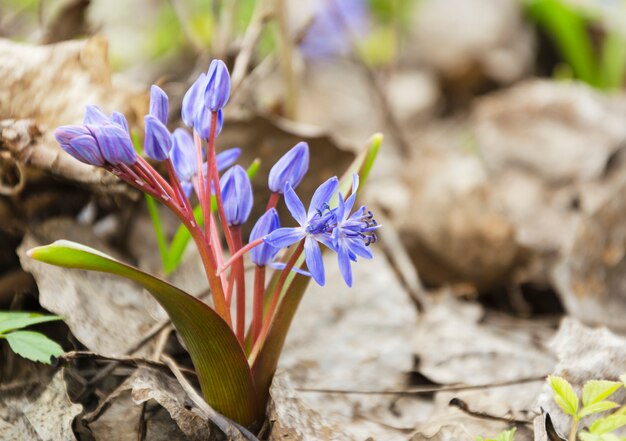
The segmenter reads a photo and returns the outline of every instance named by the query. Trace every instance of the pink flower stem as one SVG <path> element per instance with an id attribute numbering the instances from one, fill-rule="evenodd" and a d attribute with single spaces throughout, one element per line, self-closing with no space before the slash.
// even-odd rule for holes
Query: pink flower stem
<path id="1" fill-rule="evenodd" d="M 267 211 L 271 209 L 271 208 L 275 208 L 280 198 L 280 193 L 276 192 L 272 192 L 267 205 L 266 210 Z"/>
<path id="2" fill-rule="evenodd" d="M 245 293 L 246 295 L 243 258 L 239 258 L 235 263 L 233 270 L 232 270 L 235 274 L 237 290 L 236 293 L 236 313 L 237 317 L 236 330 L 236 335 L 243 348 L 245 340 Z M 241 228 L 239 225 L 231 227 L 231 231 L 235 249 L 237 250 L 242 247 L 242 241 Z"/>
<path id="3" fill-rule="evenodd" d="M 255 266 L 254 282 L 253 303 L 253 312 L 251 330 L 252 328 L 252 346 L 254 346 L 261 332 L 263 316 L 263 312 L 264 294 L 266 270 L 265 266 Z"/>
<path id="4" fill-rule="evenodd" d="M 238 249 L 223 266 L 218 269 L 218 275 L 222 273 L 238 259 L 244 254 L 253 248 L 263 243 L 263 238 L 259 238 Z"/>

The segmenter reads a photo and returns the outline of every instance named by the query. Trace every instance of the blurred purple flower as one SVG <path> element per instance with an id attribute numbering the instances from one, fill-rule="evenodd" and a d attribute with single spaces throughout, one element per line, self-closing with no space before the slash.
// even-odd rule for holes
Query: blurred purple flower
<path id="1" fill-rule="evenodd" d="M 224 173 L 220 181 L 221 192 L 226 220 L 229 226 L 235 226 L 240 225 L 246 222 L 250 214 L 253 203 L 253 196 L 251 182 L 246 172 L 241 166 L 235 165 Z"/>
<path id="2" fill-rule="evenodd" d="M 172 147 L 172 143 L 171 136 L 167 128 L 160 119 L 150 113 L 144 117 L 145 132 L 144 149 L 145 152 L 148 157 L 158 161 L 162 161 L 168 158 Z"/>
<path id="3" fill-rule="evenodd" d="M 258 220 L 250 233 L 249 242 L 251 242 L 259 238 L 264 237 L 280 227 L 280 223 L 277 211 L 273 207 L 271 209 L 265 212 Z M 270 264 L 280 249 L 272 246 L 265 242 L 250 250 L 250 257 L 252 262 L 258 266 L 266 266 Z"/>
<path id="4" fill-rule="evenodd" d="M 150 91 L 150 99 L 149 114 L 157 118 L 163 125 L 167 125 L 168 119 L 168 97 L 166 93 L 159 87 L 155 85 L 152 85 Z"/>
<path id="5" fill-rule="evenodd" d="M 300 142 L 279 159 L 270 170 L 268 180 L 268 185 L 271 191 L 277 193 L 283 193 L 287 183 L 294 189 L 298 186 L 308 169 L 309 165 L 309 148 L 307 142 Z"/>
<path id="6" fill-rule="evenodd" d="M 231 86 L 229 73 L 227 68 L 223 61 L 214 58 L 211 63 L 207 75 L 208 79 L 204 93 L 204 105 L 213 112 L 220 110 L 226 105 L 229 99 Z"/>
<path id="7" fill-rule="evenodd" d="M 370 23 L 370 12 L 366 0 L 323 0 L 316 3 L 319 7 L 300 47 L 305 57 L 315 59 L 333 57 L 348 54 L 351 50 L 352 40 L 356 38 L 362 38 L 368 31 Z"/>

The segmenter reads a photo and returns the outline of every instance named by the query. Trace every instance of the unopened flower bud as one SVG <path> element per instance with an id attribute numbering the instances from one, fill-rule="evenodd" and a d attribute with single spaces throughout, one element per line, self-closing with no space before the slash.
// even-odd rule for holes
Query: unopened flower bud
<path id="1" fill-rule="evenodd" d="M 207 75 L 208 79 L 204 93 L 204 103 L 207 108 L 213 112 L 220 110 L 226 105 L 229 99 L 231 86 L 230 77 L 228 70 L 225 64 L 220 60 L 215 59 L 211 63 Z"/>
<path id="2" fill-rule="evenodd" d="M 277 211 L 273 207 L 260 217 L 253 228 L 250 235 L 249 242 L 264 237 L 280 227 L 280 223 Z M 271 263 L 280 249 L 272 246 L 265 242 L 251 249 L 249 254 L 252 262 L 258 266 L 265 266 Z"/>
<path id="3" fill-rule="evenodd" d="M 277 161 L 270 171 L 268 181 L 268 186 L 272 192 L 283 193 L 287 182 L 293 189 L 300 183 L 307 171 L 309 166 L 309 149 L 308 144 L 304 142 L 300 142 L 291 149 Z"/>
<path id="4" fill-rule="evenodd" d="M 159 87 L 155 85 L 152 85 L 150 91 L 150 101 L 149 114 L 152 115 L 162 122 L 165 126 L 168 121 L 168 97 L 166 93 Z"/>
<path id="5" fill-rule="evenodd" d="M 253 201 L 253 196 L 251 183 L 245 170 L 240 165 L 236 165 L 226 171 L 220 180 L 220 184 L 226 221 L 231 226 L 240 225 L 246 222 L 251 212 Z"/>
<path id="6" fill-rule="evenodd" d="M 127 132 L 117 124 L 108 124 L 95 127 L 94 134 L 100 148 L 102 155 L 107 162 L 114 165 L 121 163 L 132 165 L 136 162 L 137 156 L 130 138 Z"/>
<path id="7" fill-rule="evenodd" d="M 145 133 L 144 150 L 147 156 L 158 161 L 162 161 L 168 158 L 172 147 L 172 143 L 171 136 L 166 126 L 158 118 L 151 114 L 145 116 L 144 120 L 145 128 Z"/>

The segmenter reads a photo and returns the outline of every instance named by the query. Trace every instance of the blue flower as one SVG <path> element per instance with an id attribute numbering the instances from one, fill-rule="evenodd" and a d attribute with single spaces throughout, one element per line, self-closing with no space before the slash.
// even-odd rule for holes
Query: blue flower
<path id="1" fill-rule="evenodd" d="M 144 150 L 147 156 L 158 161 L 162 161 L 168 158 L 172 147 L 172 143 L 171 136 L 167 128 L 160 119 L 151 114 L 144 117 L 145 131 Z"/>
<path id="2" fill-rule="evenodd" d="M 282 193 L 288 183 L 293 189 L 297 187 L 303 178 L 307 171 L 309 166 L 309 148 L 307 142 L 300 142 L 292 148 L 276 162 L 269 172 L 268 185 L 271 191 L 277 193 Z"/>
<path id="3" fill-rule="evenodd" d="M 86 108 L 84 117 L 83 124 L 88 125 L 97 125 L 106 124 L 111 122 L 109 117 L 97 106 L 93 105 L 87 105 Z"/>
<path id="4" fill-rule="evenodd" d="M 201 73 L 200 75 L 184 95 L 182 103 L 181 116 L 184 123 L 189 127 L 194 127 L 194 123 L 196 118 L 196 115 L 204 105 L 204 92 L 207 86 L 208 79 L 205 73 Z"/>
<path id="5" fill-rule="evenodd" d="M 302 203 L 291 186 L 288 184 L 284 193 L 286 206 L 300 226 L 293 228 L 280 228 L 266 236 L 265 242 L 277 248 L 284 248 L 303 239 L 305 240 L 304 247 L 305 257 L 308 269 L 315 281 L 322 287 L 325 283 L 325 277 L 321 251 L 318 241 L 332 248 L 331 238 L 332 230 L 336 222 L 335 213 L 329 209 L 329 201 L 336 192 L 338 185 L 338 179 L 334 177 L 326 181 L 315 191 L 310 204 L 308 212 L 306 212 Z"/>
<path id="6" fill-rule="evenodd" d="M 351 196 L 344 202 L 343 198 L 340 193 L 338 206 L 335 210 L 336 224 L 331 236 L 332 248 L 337 252 L 339 268 L 344 280 L 350 288 L 352 285 L 352 280 L 351 261 L 357 262 L 357 256 L 368 259 L 372 259 L 372 253 L 368 246 L 376 240 L 375 230 L 380 227 L 373 218 L 372 213 L 363 206 L 358 209 L 352 214 L 350 214 L 355 202 L 358 185 L 358 176 L 354 173 L 352 192 Z"/>
<path id="7" fill-rule="evenodd" d="M 315 59 L 343 55 L 350 53 L 353 39 L 363 37 L 368 31 L 370 19 L 370 13 L 366 0 L 327 0 L 322 2 L 318 2 L 319 8 L 301 44 L 301 49 L 306 57 Z"/>
<path id="8" fill-rule="evenodd" d="M 231 86 L 229 73 L 225 64 L 220 60 L 215 59 L 211 63 L 207 73 L 208 80 L 206 86 L 204 94 L 204 104 L 210 111 L 215 112 L 222 109 L 227 103 L 229 99 Z"/>
<path id="9" fill-rule="evenodd" d="M 241 166 L 235 165 L 224 173 L 220 181 L 221 192 L 226 220 L 229 226 L 235 226 L 240 225 L 246 222 L 250 214 L 253 203 L 253 196 L 251 182 L 246 172 Z"/>
<path id="10" fill-rule="evenodd" d="M 117 124 L 121 127 L 129 134 L 130 134 L 128 123 L 125 116 L 121 113 L 116 111 L 114 111 L 111 116 L 110 121 L 116 124 Z"/>
<path id="11" fill-rule="evenodd" d="M 152 85 L 150 91 L 150 99 L 149 114 L 152 115 L 162 122 L 163 125 L 167 125 L 168 119 L 168 96 L 162 89 L 155 85 Z"/>
<path id="12" fill-rule="evenodd" d="M 269 234 L 280 227 L 280 223 L 277 211 L 273 207 L 271 209 L 265 212 L 258 220 L 250 233 L 249 242 L 256 240 Z M 252 262 L 258 266 L 266 266 L 270 264 L 280 249 L 272 246 L 265 242 L 250 250 L 250 257 Z"/>
<path id="13" fill-rule="evenodd" d="M 111 123 L 97 126 L 93 129 L 94 135 L 103 157 L 109 164 L 116 165 L 122 163 L 129 165 L 133 165 L 137 161 L 137 156 L 131 140 L 127 132 L 117 124 Z"/>
<path id="14" fill-rule="evenodd" d="M 196 114 L 196 118 L 194 121 L 194 128 L 203 139 L 208 139 L 210 135 L 212 118 L 212 113 L 209 108 L 204 107 Z M 217 113 L 217 122 L 215 136 L 219 135 L 222 129 L 223 125 L 223 113 L 221 109 Z"/>
<path id="15" fill-rule="evenodd" d="M 98 145 L 90 130 L 86 127 L 81 125 L 65 126 L 60 127 L 55 130 L 55 137 L 64 151 L 80 161 L 91 165 L 102 166 L 105 162 Z"/>
<path id="16" fill-rule="evenodd" d="M 189 197 L 193 188 L 193 180 L 197 172 L 197 162 L 196 149 L 191 135 L 185 130 L 181 128 L 177 128 L 172 135 L 172 149 L 170 155 L 176 174 L 187 197 Z M 238 159 L 241 154 L 241 149 L 237 148 L 231 148 L 217 154 L 216 157 L 217 170 L 221 171 L 231 166 Z M 206 176 L 206 163 L 204 163 L 204 171 Z"/>

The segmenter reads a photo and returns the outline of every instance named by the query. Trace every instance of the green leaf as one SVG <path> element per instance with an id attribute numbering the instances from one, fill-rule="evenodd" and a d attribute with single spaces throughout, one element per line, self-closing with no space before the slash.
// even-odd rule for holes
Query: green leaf
<path id="1" fill-rule="evenodd" d="M 501 433 L 497 436 L 495 441 L 513 441 L 516 430 L 516 428 L 513 428 L 509 430 Z"/>
<path id="2" fill-rule="evenodd" d="M 292 272 L 287 280 L 264 344 L 256 354 L 251 354 L 250 359 L 254 376 L 260 396 L 260 402 L 263 407 L 267 401 L 269 389 L 288 331 L 301 299 L 310 281 L 310 277 L 306 277 Z M 347 189 L 351 187 L 353 173 L 358 173 L 361 178 L 361 189 L 365 185 L 382 141 L 382 135 L 374 135 L 367 147 L 353 162 L 343 176 L 339 184 L 339 189 Z M 268 286 L 268 292 L 272 292 L 280 272 L 276 271 Z M 303 255 L 296 265 L 302 265 L 304 259 Z M 287 259 L 291 254 L 287 253 Z"/>
<path id="3" fill-rule="evenodd" d="M 158 205 L 155 199 L 147 194 L 145 194 L 146 205 L 148 209 L 148 212 L 152 222 L 162 263 L 164 269 L 167 268 L 169 260 L 169 255 L 167 241 L 163 228 L 159 213 Z"/>
<path id="4" fill-rule="evenodd" d="M 608 89 L 619 89 L 623 85 L 626 73 L 626 40 L 621 32 L 610 32 L 606 35 L 602 46 L 601 63 L 601 79 L 603 88 Z"/>
<path id="5" fill-rule="evenodd" d="M 605 434 L 616 430 L 621 427 L 626 425 L 626 415 L 614 414 L 603 418 L 599 418 L 590 425 L 589 429 L 591 433 L 596 434 Z"/>
<path id="6" fill-rule="evenodd" d="M 97 271 L 115 274 L 137 282 L 150 292 L 166 311 L 186 345 L 197 373 L 199 382 L 205 399 L 214 409 L 226 416 L 246 426 L 250 425 L 261 416 L 256 396 L 256 387 L 245 355 L 234 334 L 226 322 L 205 303 L 166 282 L 86 246 L 63 240 L 49 245 L 31 249 L 28 253 L 33 259 L 63 267 Z"/>
<path id="7" fill-rule="evenodd" d="M 548 381 L 554 393 L 554 400 L 566 414 L 576 417 L 578 411 L 579 401 L 577 396 L 569 382 L 562 377 L 554 376 L 549 376 Z"/>
<path id="8" fill-rule="evenodd" d="M 581 440 L 582 441 L 626 441 L 626 437 L 623 437 L 612 434 L 594 434 L 587 432 L 582 432 L 578 434 Z"/>
<path id="9" fill-rule="evenodd" d="M 15 329 L 18 329 L 37 324 L 47 322 L 61 320 L 61 317 L 49 315 L 44 315 L 36 313 L 22 312 L 2 312 L 0 315 L 0 334 L 2 334 Z"/>
<path id="10" fill-rule="evenodd" d="M 611 401 L 600 401 L 583 407 L 578 416 L 582 418 L 593 414 L 602 412 L 619 407 L 619 404 Z"/>
<path id="11" fill-rule="evenodd" d="M 50 364 L 51 356 L 59 356 L 64 352 L 61 346 L 41 333 L 30 331 L 16 331 L 8 333 L 4 336 L 12 350 L 19 355 L 30 360 Z"/>
<path id="12" fill-rule="evenodd" d="M 621 382 L 610 381 L 606 380 L 591 380 L 586 382 L 583 388 L 582 395 L 582 401 L 584 406 L 588 406 L 599 402 L 607 398 L 622 386 Z"/>

